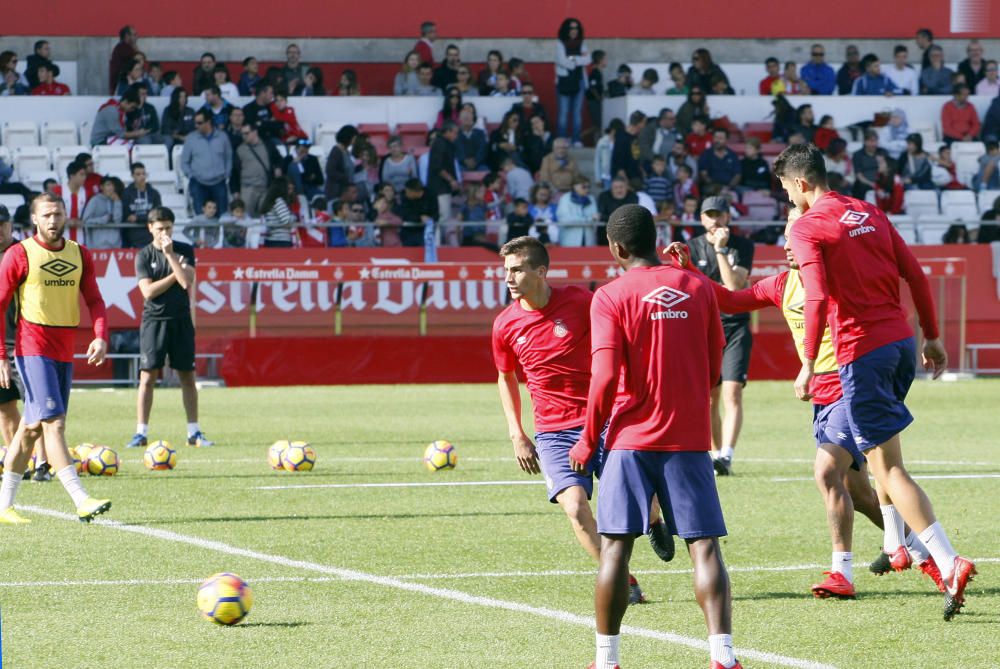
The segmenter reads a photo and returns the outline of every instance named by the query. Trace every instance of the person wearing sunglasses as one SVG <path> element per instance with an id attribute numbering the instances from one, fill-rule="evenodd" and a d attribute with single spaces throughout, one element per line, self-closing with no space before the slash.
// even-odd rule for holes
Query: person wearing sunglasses
<path id="1" fill-rule="evenodd" d="M 810 61 L 802 67 L 801 78 L 808 87 L 809 91 L 815 95 L 831 95 L 836 87 L 836 75 L 832 67 L 825 62 L 825 49 L 822 44 L 813 44 L 810 53 Z"/>

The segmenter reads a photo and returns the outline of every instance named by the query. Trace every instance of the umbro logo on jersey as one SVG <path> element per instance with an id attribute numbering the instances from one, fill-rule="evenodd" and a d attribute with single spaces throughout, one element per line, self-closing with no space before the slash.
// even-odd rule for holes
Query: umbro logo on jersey
<path id="1" fill-rule="evenodd" d="M 690 298 L 690 295 L 676 289 L 666 286 L 660 286 L 642 298 L 642 301 L 651 303 L 668 309 Z"/>
<path id="2" fill-rule="evenodd" d="M 862 225 L 869 217 L 869 213 L 850 210 L 846 210 L 838 221 L 846 225 Z"/>
<path id="3" fill-rule="evenodd" d="M 841 440 L 846 440 L 848 439 L 848 435 L 846 433 L 842 432 L 838 432 L 837 434 L 837 438 Z"/>
<path id="4" fill-rule="evenodd" d="M 78 268 L 73 264 L 60 258 L 56 258 L 40 266 L 41 269 L 60 278 L 76 270 Z"/>
<path id="5" fill-rule="evenodd" d="M 521 336 L 519 336 L 516 340 L 516 344 L 522 344 L 526 342 L 528 338 L 524 335 Z"/>

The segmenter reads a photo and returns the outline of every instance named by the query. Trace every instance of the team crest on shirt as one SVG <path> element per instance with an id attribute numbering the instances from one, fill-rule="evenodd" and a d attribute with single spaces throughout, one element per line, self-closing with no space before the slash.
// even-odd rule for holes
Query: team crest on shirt
<path id="1" fill-rule="evenodd" d="M 553 335 L 558 338 L 563 338 L 569 334 L 569 330 L 565 323 L 560 319 L 556 319 L 554 322 Z"/>

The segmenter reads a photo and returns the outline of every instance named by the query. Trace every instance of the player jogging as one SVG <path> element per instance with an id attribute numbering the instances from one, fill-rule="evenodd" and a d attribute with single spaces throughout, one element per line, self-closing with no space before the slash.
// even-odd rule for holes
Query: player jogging
<path id="1" fill-rule="evenodd" d="M 15 351 L 15 359 L 25 390 L 24 416 L 8 450 L 0 490 L 0 523 L 25 523 L 30 521 L 16 512 L 13 504 L 27 461 L 37 440 L 44 434 L 47 454 L 57 477 L 73 500 L 80 521 L 87 522 L 111 508 L 111 501 L 92 498 L 84 490 L 66 445 L 64 430 L 72 378 L 73 344 L 80 319 L 79 298 L 83 296 L 92 319 L 95 337 L 86 350 L 88 364 L 101 365 L 107 352 L 108 330 L 104 304 L 97 285 L 92 259 L 87 248 L 63 237 L 66 221 L 66 212 L 62 199 L 44 192 L 31 202 L 31 218 L 37 230 L 35 235 L 10 248 L 0 263 L 0 311 L 5 310 L 16 295 L 19 312 Z M 3 334 L 5 323 L 0 319 L 0 387 L 10 388 L 11 368 L 7 360 Z"/>
<path id="2" fill-rule="evenodd" d="M 527 474 L 543 473 L 550 502 L 559 503 L 569 519 L 579 542 L 595 560 L 599 559 L 600 542 L 589 502 L 593 489 L 592 472 L 573 472 L 569 466 L 568 453 L 579 437 L 584 420 L 589 379 L 591 291 L 577 287 L 552 287 L 546 279 L 550 261 L 545 245 L 531 237 L 523 236 L 511 240 L 499 251 L 505 266 L 506 280 L 513 302 L 495 318 L 492 337 L 493 356 L 499 373 L 498 383 L 501 401 L 518 464 Z M 519 362 L 525 373 L 534 411 L 536 433 L 534 444 L 525 433 L 521 421 L 521 408 L 516 367 Z M 651 543 L 659 556 L 667 561 L 673 558 L 673 539 L 662 522 L 654 522 L 650 534 Z M 630 603 L 641 603 L 644 599 L 638 583 L 631 577 Z"/>
<path id="3" fill-rule="evenodd" d="M 900 277 L 908 283 L 924 335 L 923 364 L 937 378 L 946 369 L 947 356 L 939 337 L 936 315 L 928 281 L 914 255 L 881 210 L 865 202 L 828 190 L 823 154 L 813 145 L 789 146 L 776 160 L 775 171 L 793 204 L 805 212 L 791 231 L 790 244 L 805 286 L 804 362 L 794 386 L 797 397 L 808 401 L 821 337 L 829 316 L 849 425 L 860 450 L 864 452 L 880 488 L 892 499 L 903 519 L 926 545 L 939 568 L 945 588 L 944 620 L 951 620 L 963 606 L 966 586 L 976 573 L 975 564 L 957 554 L 935 516 L 929 498 L 904 469 L 899 433 L 914 420 L 904 402 L 916 372 L 916 346 L 900 296 Z"/>
<path id="4" fill-rule="evenodd" d="M 597 653 L 593 669 L 612 669 L 618 665 L 621 622 L 626 609 L 628 569 L 634 538 L 645 531 L 652 495 L 658 495 L 670 532 L 685 539 L 694 568 L 694 592 L 706 618 L 713 669 L 740 667 L 733 653 L 731 630 L 731 592 L 717 537 L 727 535 L 710 456 L 710 393 L 720 374 L 725 343 L 718 305 L 709 279 L 701 274 L 661 264 L 657 254 L 655 225 L 651 214 L 639 205 L 624 205 L 611 214 L 606 228 L 610 251 L 626 274 L 596 290 L 591 307 L 592 349 L 593 359 L 585 429 L 570 455 L 574 470 L 583 472 L 598 452 L 600 432 L 610 414 L 596 520 L 602 540 L 595 594 Z M 611 413 L 620 374 L 625 376 L 620 405 Z"/>
<path id="5" fill-rule="evenodd" d="M 833 547 L 831 568 L 825 581 L 810 588 L 817 598 L 854 599 L 852 541 L 855 510 L 863 514 L 886 535 L 885 545 L 904 540 L 907 547 L 901 549 L 909 561 L 908 548 L 922 573 L 930 576 L 940 588 L 940 574 L 926 548 L 911 530 L 906 540 L 896 537 L 895 532 L 904 528 L 902 520 L 885 522 L 876 491 L 871 486 L 866 461 L 856 445 L 847 420 L 830 331 L 826 327 L 821 340 L 811 389 L 813 404 L 813 426 L 816 443 L 814 478 L 825 503 Z M 790 248 L 786 240 L 785 250 L 790 269 L 757 282 L 750 288 L 733 292 L 713 282 L 720 310 L 731 313 L 748 312 L 772 306 L 780 308 L 790 330 L 801 360 L 804 331 L 804 288 Z M 668 250 L 685 268 L 692 262 L 682 243 L 672 243 Z M 785 236 L 787 240 L 790 228 L 802 213 L 797 208 L 789 212 Z"/>
<path id="6" fill-rule="evenodd" d="M 136 254 L 135 265 L 139 288 L 145 298 L 140 330 L 140 376 L 137 403 L 137 432 L 125 447 L 129 448 L 147 446 L 148 425 L 157 378 L 169 356 L 169 364 L 178 374 L 187 421 L 187 442 L 189 446 L 208 447 L 215 445 L 201 431 L 198 421 L 198 395 L 195 370 L 195 334 L 188 291 L 195 278 L 195 251 L 190 245 L 173 241 L 174 214 L 168 207 L 157 207 L 149 212 L 148 229 L 154 240 Z"/>

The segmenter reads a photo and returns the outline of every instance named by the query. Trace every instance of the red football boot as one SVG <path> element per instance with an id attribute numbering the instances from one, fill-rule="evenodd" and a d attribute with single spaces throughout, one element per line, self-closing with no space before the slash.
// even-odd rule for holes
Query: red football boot
<path id="1" fill-rule="evenodd" d="M 911 568 L 912 562 L 912 558 L 909 552 L 905 546 L 901 546 L 889 556 L 890 560 L 890 564 L 893 570 L 900 572 Z"/>
<path id="2" fill-rule="evenodd" d="M 814 584 L 811 588 L 813 595 L 818 598 L 856 599 L 856 594 L 855 589 L 852 583 L 845 578 L 841 573 L 825 571 L 824 574 L 828 576 L 826 580 L 819 584 Z"/>
<path id="3" fill-rule="evenodd" d="M 711 669 L 726 669 L 723 664 L 720 663 L 713 660 Z M 742 669 L 742 666 L 737 659 L 736 665 L 728 669 Z"/>
<path id="4" fill-rule="evenodd" d="M 938 590 L 943 593 L 945 589 L 939 569 L 934 561 L 933 557 L 929 557 L 917 565 L 918 569 L 925 575 L 930 577 L 934 582 Z"/>
<path id="5" fill-rule="evenodd" d="M 949 621 L 959 613 L 964 604 L 964 592 L 966 587 L 977 573 L 974 563 L 965 558 L 957 556 L 954 563 L 954 571 L 950 579 L 945 584 L 945 597 L 944 620 Z"/>
<path id="6" fill-rule="evenodd" d="M 587 669 L 596 669 L 596 661 L 588 665 Z M 615 665 L 615 669 L 621 669 L 619 665 Z"/>

